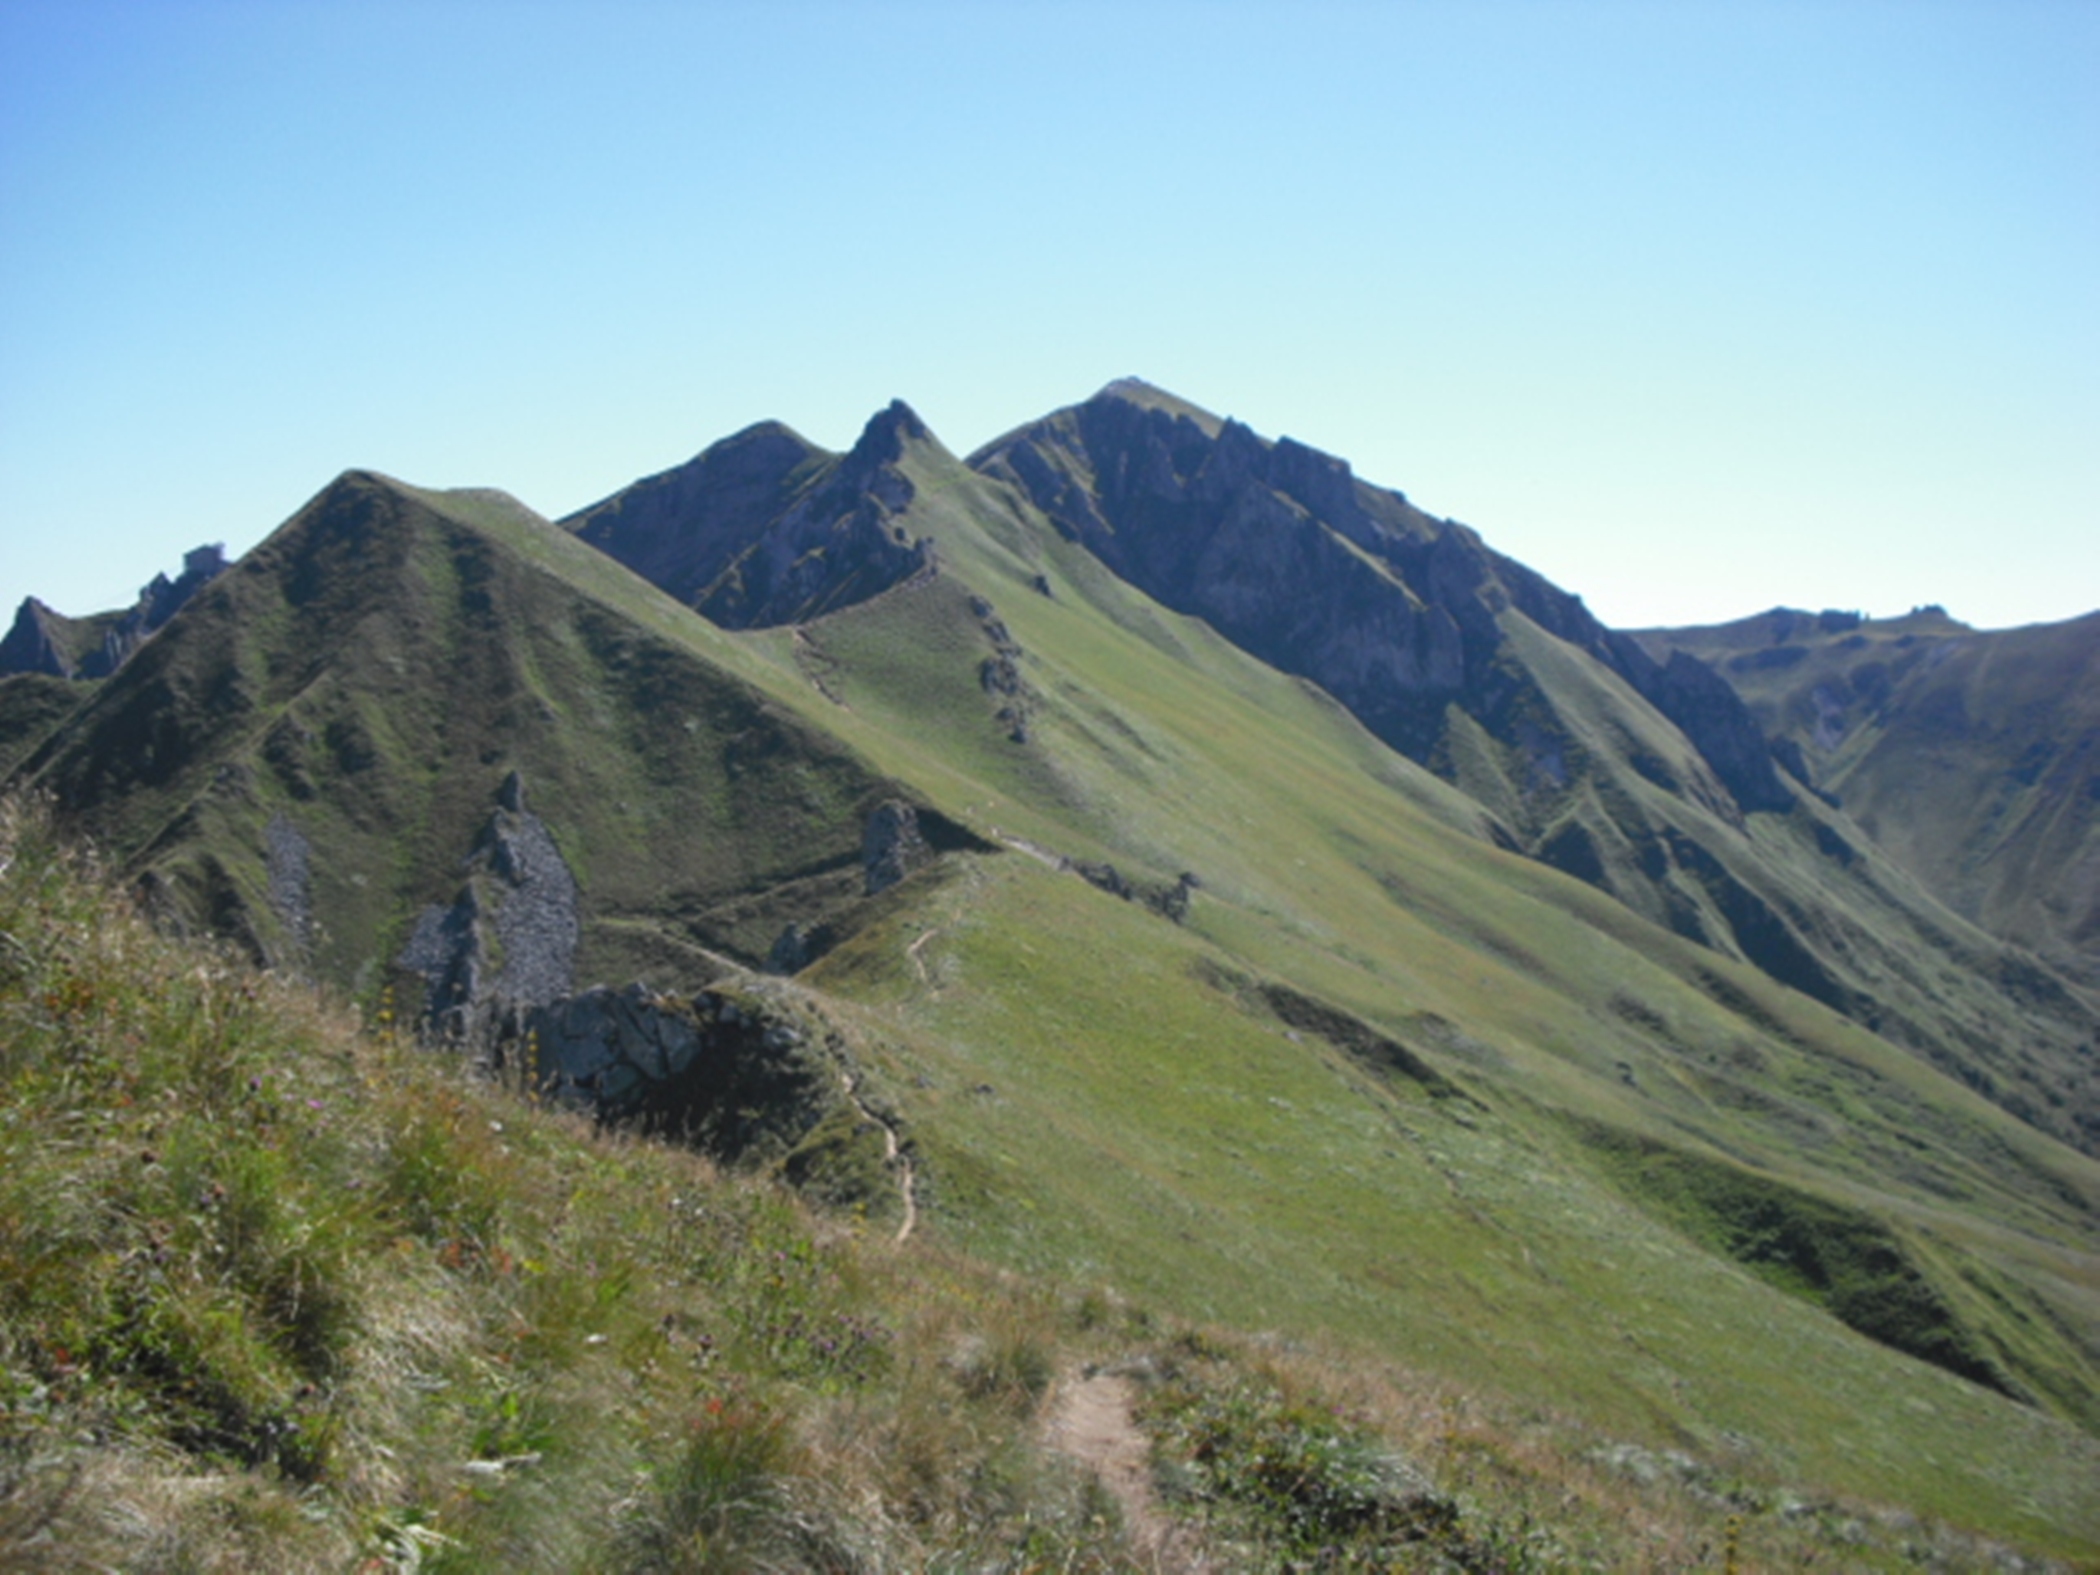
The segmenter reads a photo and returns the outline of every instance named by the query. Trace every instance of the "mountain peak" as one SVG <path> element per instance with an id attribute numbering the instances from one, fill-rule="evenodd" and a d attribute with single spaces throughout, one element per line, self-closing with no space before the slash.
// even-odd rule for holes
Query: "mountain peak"
<path id="1" fill-rule="evenodd" d="M 921 418 L 902 399 L 895 399 L 869 419 L 847 458 L 847 467 L 854 472 L 880 464 L 893 463 L 901 457 L 905 443 L 928 441 L 932 434 Z"/>
<path id="2" fill-rule="evenodd" d="M 742 628 L 798 621 L 875 594 L 927 567 L 927 554 L 892 517 L 909 507 L 915 487 L 898 465 L 914 444 L 944 453 L 923 420 L 903 400 L 894 400 L 870 418 L 850 451 L 841 457 L 822 451 L 779 422 L 760 422 L 713 446 L 685 466 L 643 480 L 562 521 L 562 526 L 724 627 Z"/>
<path id="3" fill-rule="evenodd" d="M 1110 381 L 1087 402 L 1114 401 L 1189 419 L 1211 436 L 1216 436 L 1225 423 L 1216 415 L 1166 390 L 1135 376 L 1126 376 Z"/>
<path id="4" fill-rule="evenodd" d="M 66 635 L 76 621 L 66 618 L 32 595 L 21 602 L 12 626 L 0 643 L 0 674 L 36 672 L 61 677 L 73 676 L 74 662 Z"/>

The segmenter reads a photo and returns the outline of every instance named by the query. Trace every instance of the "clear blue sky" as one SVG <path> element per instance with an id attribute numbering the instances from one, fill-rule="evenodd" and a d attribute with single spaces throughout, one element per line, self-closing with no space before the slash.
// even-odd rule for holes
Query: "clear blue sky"
<path id="1" fill-rule="evenodd" d="M 768 416 L 837 448 L 888 398 L 904 396 L 958 453 L 1126 374 L 1331 452 L 1550 575 L 1616 625 L 1715 621 L 1780 603 L 1893 613 L 1930 600 L 1983 627 L 2062 618 L 2100 607 L 2100 6 L 2090 0 L 1446 3 L 610 4 L 0 0 L 0 619 L 31 592 L 75 615 L 120 603 L 200 541 L 250 547 L 345 467 L 369 466 L 427 485 L 495 484 L 558 516 Z"/>

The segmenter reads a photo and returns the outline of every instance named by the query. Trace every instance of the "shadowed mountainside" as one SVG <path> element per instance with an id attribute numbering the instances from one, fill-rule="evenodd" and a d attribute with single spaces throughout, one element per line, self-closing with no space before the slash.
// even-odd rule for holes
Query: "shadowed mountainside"
<path id="1" fill-rule="evenodd" d="M 911 496 L 911 485 L 895 467 L 905 441 L 927 437 L 916 415 L 899 401 L 869 423 L 852 452 L 838 457 L 818 449 L 778 422 L 761 423 L 714 445 L 684 466 L 644 480 L 561 521 L 562 525 L 725 628 L 744 628 L 800 621 L 878 593 L 927 567 L 927 548 L 892 523 Z"/>

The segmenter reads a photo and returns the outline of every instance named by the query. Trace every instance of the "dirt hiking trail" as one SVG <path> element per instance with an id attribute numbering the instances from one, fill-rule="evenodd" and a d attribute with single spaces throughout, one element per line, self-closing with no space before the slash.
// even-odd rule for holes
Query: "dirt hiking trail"
<path id="1" fill-rule="evenodd" d="M 1128 1377 L 1088 1369 L 1065 1374 L 1057 1383 L 1047 1413 L 1045 1442 L 1089 1470 L 1117 1503 L 1137 1567 L 1157 1575 L 1204 1575 L 1213 1567 L 1194 1552 L 1187 1533 L 1161 1509 L 1154 1494 L 1149 1461 L 1149 1442 L 1132 1418 L 1136 1389 Z"/>

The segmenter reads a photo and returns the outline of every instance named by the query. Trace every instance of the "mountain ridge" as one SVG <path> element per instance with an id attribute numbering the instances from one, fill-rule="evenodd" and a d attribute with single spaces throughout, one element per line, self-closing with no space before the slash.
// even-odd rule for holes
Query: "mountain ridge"
<path id="1" fill-rule="evenodd" d="M 33 596 L 24 599 L 7 634 L 0 638 L 0 675 L 39 673 L 54 677 L 92 679 L 106 677 L 120 666 L 145 638 L 169 620 L 192 596 L 227 567 L 222 544 L 198 547 L 185 554 L 183 570 L 174 580 L 157 573 L 130 608 L 75 618 L 60 615 Z"/>
<path id="2" fill-rule="evenodd" d="M 896 538 L 887 522 L 910 499 L 910 485 L 896 468 L 907 443 L 931 440 L 918 415 L 898 400 L 869 420 L 854 447 L 843 456 L 827 455 L 779 423 L 761 423 L 709 448 L 695 459 L 568 516 L 562 525 L 725 627 L 744 628 L 807 620 L 834 606 L 878 593 L 927 567 L 923 546 Z M 852 572 L 840 573 L 841 560 L 851 560 Z"/>
<path id="3" fill-rule="evenodd" d="M 1702 1450 L 1741 1448 L 1772 1468 L 2012 1525 L 2004 1463 L 2056 1484 L 2100 1445 L 2100 1165 L 2078 1149 L 2096 1014 L 2077 986 L 1942 906 L 1847 813 L 1796 783 L 1786 809 L 1746 808 L 1699 745 L 1612 662 L 1572 598 L 1311 449 L 1109 393 L 1105 424 L 1161 440 L 1089 448 L 1125 490 L 1094 497 L 1074 455 L 1038 454 L 1068 530 L 1025 487 L 952 454 L 900 403 L 836 456 L 764 423 L 557 524 L 491 491 L 434 492 L 354 471 L 330 486 L 45 730 L 7 782 L 49 794 L 170 917 L 468 1039 L 503 1013 L 510 962 L 567 954 L 566 976 L 507 1003 L 551 1014 L 595 982 L 682 993 L 764 979 L 841 1025 L 911 1147 L 922 1233 L 1011 1264 L 1298 1333 L 1321 1332 Z M 1343 698 L 1125 579 L 1091 544 L 1147 486 L 1230 542 L 1276 523 L 1261 563 L 1345 563 L 1373 632 L 1403 630 L 1416 646 L 1354 653 L 1453 684 L 1420 759 L 1393 747 Z M 2051 1488 L 2045 1535 L 2100 1543 L 2074 1491 Z M 1903 1415 L 1902 1440 L 1860 1449 L 1847 1416 Z M 592 543 L 594 526 L 676 584 L 657 586 Z"/>

